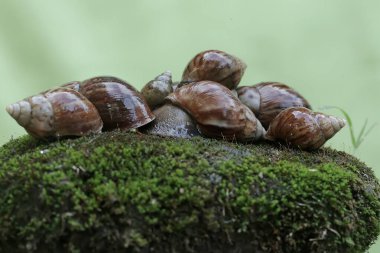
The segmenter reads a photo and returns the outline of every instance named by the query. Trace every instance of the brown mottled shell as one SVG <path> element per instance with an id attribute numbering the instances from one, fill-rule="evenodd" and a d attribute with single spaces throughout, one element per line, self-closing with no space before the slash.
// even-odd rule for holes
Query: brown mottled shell
<path id="1" fill-rule="evenodd" d="M 172 75 L 170 71 L 165 71 L 165 72 L 161 74 L 154 79 L 149 82 L 142 88 L 141 93 L 145 99 L 147 103 L 151 109 L 155 108 L 164 102 L 164 98 L 173 91 L 172 82 Z"/>
<path id="2" fill-rule="evenodd" d="M 209 81 L 203 81 L 189 84 L 177 89 L 166 98 L 176 105 L 187 111 L 197 123 L 199 131 L 204 135 L 210 137 L 217 137 L 229 140 L 237 139 L 238 140 L 256 140 L 262 137 L 265 131 L 250 109 L 243 104 L 233 94 L 229 89 L 215 82 Z"/>
<path id="3" fill-rule="evenodd" d="M 295 90 L 284 84 L 276 82 L 265 82 L 250 86 L 244 86 L 237 88 L 238 95 L 240 100 L 252 110 L 265 128 L 267 129 L 271 121 L 282 111 L 287 108 L 292 107 L 305 107 L 311 109 L 311 107 L 307 100 L 297 92 Z"/>
<path id="4" fill-rule="evenodd" d="M 66 83 L 60 86 L 61 87 L 65 88 L 69 88 L 74 89 L 74 90 L 79 92 L 80 87 L 81 83 L 82 82 L 76 81 L 72 81 L 67 83 Z"/>
<path id="5" fill-rule="evenodd" d="M 167 103 L 162 106 L 158 108 L 153 111 L 156 117 L 154 121 L 139 129 L 142 133 L 157 135 L 162 136 L 166 136 L 184 138 L 189 138 L 200 135 L 197 129 L 196 123 L 194 121 L 188 113 L 182 109 L 170 103 Z"/>
<path id="6" fill-rule="evenodd" d="M 246 68 L 246 64 L 238 58 L 232 55 L 226 53 L 222 51 L 214 50 L 210 50 L 199 53 L 195 56 L 188 64 L 183 73 L 182 79 L 181 83 L 192 82 L 207 80 L 214 81 L 223 85 L 230 89 L 235 89 L 238 85 L 243 75 Z"/>
<path id="7" fill-rule="evenodd" d="M 326 141 L 334 136 L 339 130 L 345 126 L 345 120 L 332 116 L 317 112 L 313 112 L 307 108 L 299 107 L 293 107 L 284 110 L 272 121 L 265 137 L 269 140 L 281 140 L 293 146 L 295 146 L 305 150 L 314 150 L 320 148 Z"/>
<path id="8" fill-rule="evenodd" d="M 38 138 L 68 136 L 81 136 L 93 133 L 99 133 L 103 125 L 102 121 L 94 105 L 78 92 L 69 88 L 58 88 L 47 92 L 30 97 L 11 105 L 6 108 L 7 112 L 31 135 Z"/>
<path id="9" fill-rule="evenodd" d="M 153 115 L 141 94 L 130 85 L 122 80 L 115 77 L 102 76 L 89 79 L 83 82 L 80 86 L 79 92 L 82 94 L 95 105 L 104 123 L 104 129 L 109 130 L 117 128 L 127 130 L 140 127 L 154 120 L 154 115 Z"/>

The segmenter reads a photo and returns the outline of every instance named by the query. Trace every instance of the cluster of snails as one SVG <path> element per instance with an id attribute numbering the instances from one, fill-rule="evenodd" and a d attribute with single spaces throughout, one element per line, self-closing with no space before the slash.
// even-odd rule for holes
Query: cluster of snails
<path id="1" fill-rule="evenodd" d="M 123 80 L 113 77 L 96 77 L 80 82 L 71 82 L 30 97 L 8 106 L 5 110 L 31 135 L 38 138 L 70 136 L 81 136 L 106 130 L 119 129 L 125 130 L 136 129 L 141 133 L 184 138 L 199 136 L 239 141 L 254 141 L 262 139 L 273 141 L 282 141 L 292 146 L 307 150 L 317 149 L 338 132 L 345 124 L 344 120 L 313 111 L 305 98 L 285 84 L 274 82 L 265 82 L 250 86 L 237 87 L 246 69 L 246 64 L 237 57 L 218 50 L 209 50 L 197 54 L 186 67 L 180 82 L 172 82 L 171 72 L 166 71 L 145 85 L 140 92 Z"/>

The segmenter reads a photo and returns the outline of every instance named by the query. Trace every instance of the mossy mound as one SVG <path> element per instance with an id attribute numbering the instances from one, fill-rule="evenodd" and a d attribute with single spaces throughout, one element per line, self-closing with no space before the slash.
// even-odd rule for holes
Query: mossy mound
<path id="1" fill-rule="evenodd" d="M 364 252 L 376 238 L 379 232 L 380 206 L 380 186 L 371 169 L 350 155 L 326 148 L 312 153 L 266 143 L 254 144 L 238 144 L 202 138 L 187 140 L 155 137 L 134 133 L 109 132 L 93 136 L 49 142 L 36 141 L 26 136 L 9 142 L 0 149 L 0 252 L 198 252 Z"/>

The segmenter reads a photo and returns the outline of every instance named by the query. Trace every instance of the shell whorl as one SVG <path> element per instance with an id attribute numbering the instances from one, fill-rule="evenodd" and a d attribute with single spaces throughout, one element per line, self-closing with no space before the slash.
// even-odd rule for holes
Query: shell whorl
<path id="1" fill-rule="evenodd" d="M 69 88 L 57 88 L 25 99 L 9 106 L 6 108 L 9 114 L 31 135 L 40 138 L 52 136 L 58 137 L 70 135 L 75 136 L 79 136 L 91 133 L 96 133 L 100 132 L 103 124 L 97 111 L 93 105 L 83 96 L 74 90 Z"/>
<path id="2" fill-rule="evenodd" d="M 126 82 L 118 78 L 110 76 L 99 76 L 83 81 L 80 87 L 79 92 L 85 96 L 97 109 L 104 123 L 104 130 L 111 130 L 117 128 L 127 130 L 140 127 L 154 120 L 154 116 L 142 95 L 132 86 Z"/>
<path id="3" fill-rule="evenodd" d="M 14 118 L 17 122 L 19 124 L 22 126 L 23 126 L 27 125 L 30 121 L 31 117 L 31 106 L 29 102 L 30 101 L 25 101 L 23 100 L 7 106 L 6 109 L 6 110 L 10 116 Z"/>
<path id="4" fill-rule="evenodd" d="M 306 99 L 292 88 L 282 83 L 276 82 L 264 82 L 251 86 L 243 86 L 238 88 L 239 99 L 250 108 L 261 122 L 266 129 L 272 120 L 282 111 L 287 108 L 294 107 L 305 107 L 311 109 L 310 105 Z"/>
<path id="5" fill-rule="evenodd" d="M 320 113 L 315 112 L 314 115 L 315 120 L 318 124 L 323 134 L 326 139 L 327 140 L 331 138 L 341 129 L 346 125 L 346 121 L 343 119 L 338 118 L 334 116 L 327 115 Z"/>
<path id="6" fill-rule="evenodd" d="M 235 56 L 229 54 L 225 52 L 217 50 L 208 50 L 202 52 L 198 54 L 193 58 L 189 62 L 183 73 L 181 82 L 194 82 L 207 80 L 214 81 L 223 85 L 230 89 L 235 89 L 238 85 L 244 73 L 247 66 L 242 60 Z"/>
<path id="7" fill-rule="evenodd" d="M 170 71 L 166 71 L 154 78 L 150 81 L 142 88 L 141 93 L 150 107 L 151 109 L 155 108 L 160 105 L 164 102 L 164 98 L 168 95 L 173 91 L 172 75 Z"/>
<path id="8" fill-rule="evenodd" d="M 292 107 L 284 110 L 276 116 L 276 118 L 271 122 L 265 138 L 272 141 L 277 140 L 281 140 L 291 145 L 307 150 L 312 150 L 317 149 L 322 146 L 325 142 L 336 134 L 339 130 L 345 126 L 345 121 L 336 117 L 323 114 L 324 113 L 315 112 L 303 107 Z"/>
<path id="9" fill-rule="evenodd" d="M 174 104 L 179 106 L 185 110 L 194 118 L 198 125 L 199 131 L 203 134 L 210 137 L 222 137 L 228 139 L 251 139 L 255 140 L 261 137 L 265 131 L 251 110 L 243 104 L 233 94 L 229 89 L 215 82 L 209 81 L 202 81 L 186 85 L 177 89 L 166 98 Z"/>
<path id="10" fill-rule="evenodd" d="M 27 129 L 27 131 L 36 136 L 48 136 L 54 131 L 53 127 L 54 115 L 54 110 L 50 101 L 44 95 L 40 94 L 40 95 L 33 96 L 20 101 L 9 106 L 7 108 L 8 113 L 16 120 L 18 124 Z"/>

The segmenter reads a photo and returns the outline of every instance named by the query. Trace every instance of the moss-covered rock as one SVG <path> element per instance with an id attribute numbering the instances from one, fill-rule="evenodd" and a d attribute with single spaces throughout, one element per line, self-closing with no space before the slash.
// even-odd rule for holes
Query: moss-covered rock
<path id="1" fill-rule="evenodd" d="M 268 252 L 364 252 L 379 234 L 380 204 L 380 186 L 372 171 L 365 165 L 350 155 L 326 148 L 315 152 L 306 152 L 265 143 L 255 144 L 238 144 L 200 138 L 188 140 L 163 138 L 132 133 L 109 132 L 94 136 L 50 142 L 37 141 L 27 136 L 9 142 L 0 149 L 0 252 Z"/>

